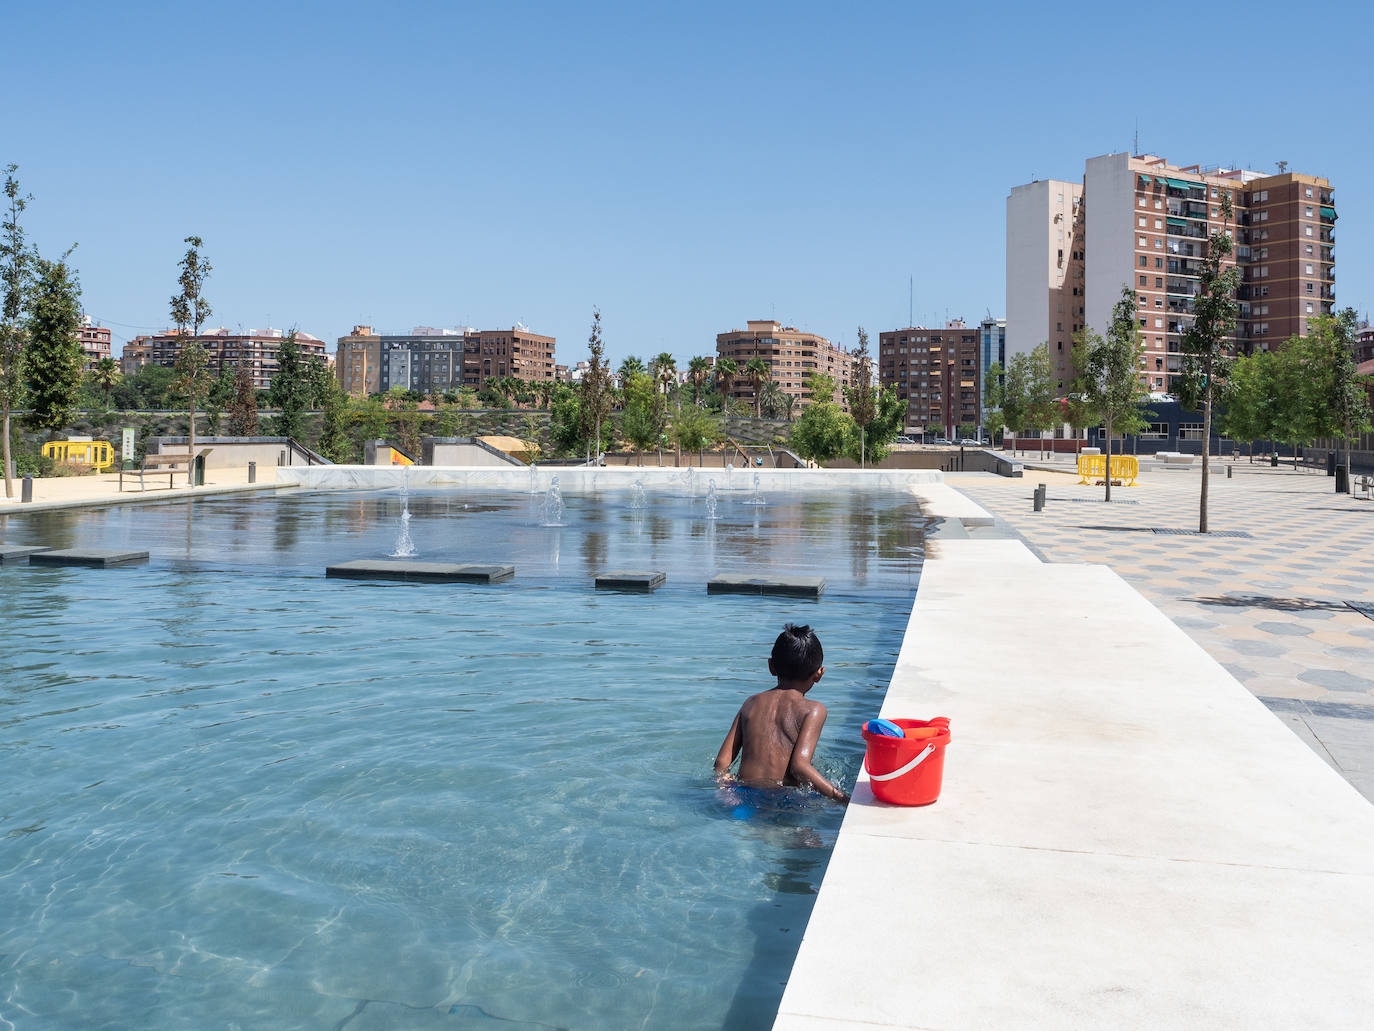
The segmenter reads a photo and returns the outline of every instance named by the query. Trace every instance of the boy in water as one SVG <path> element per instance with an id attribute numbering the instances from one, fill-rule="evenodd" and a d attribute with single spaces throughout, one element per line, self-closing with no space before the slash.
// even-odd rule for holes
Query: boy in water
<path id="1" fill-rule="evenodd" d="M 847 805 L 849 797 L 829 782 L 812 764 L 812 757 L 828 713 L 822 703 L 806 699 L 806 693 L 824 676 L 822 645 L 810 627 L 787 624 L 776 640 L 768 664 L 769 672 L 779 680 L 774 688 L 752 695 L 743 703 L 726 736 L 714 764 L 717 776 L 727 777 L 736 757 L 740 757 L 738 781 L 747 786 L 768 787 L 809 785 L 816 791 Z"/>

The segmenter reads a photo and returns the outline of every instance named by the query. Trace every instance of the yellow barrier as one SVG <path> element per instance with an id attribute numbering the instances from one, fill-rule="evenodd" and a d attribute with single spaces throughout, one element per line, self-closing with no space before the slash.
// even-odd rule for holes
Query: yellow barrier
<path id="1" fill-rule="evenodd" d="M 1128 486 L 1134 486 L 1139 473 L 1138 460 L 1136 456 L 1112 455 L 1110 464 L 1111 478 L 1115 481 L 1119 480 Z M 1090 479 L 1096 479 L 1100 481 L 1105 478 L 1107 455 L 1080 455 L 1078 459 L 1078 470 L 1080 477 L 1080 484 L 1088 484 Z"/>
<path id="2" fill-rule="evenodd" d="M 66 441 L 52 441 L 44 444 L 41 449 L 42 454 L 62 464 L 74 464 L 89 465 L 103 471 L 113 465 L 113 452 L 109 442 L 96 440 L 79 441 L 70 440 Z"/>

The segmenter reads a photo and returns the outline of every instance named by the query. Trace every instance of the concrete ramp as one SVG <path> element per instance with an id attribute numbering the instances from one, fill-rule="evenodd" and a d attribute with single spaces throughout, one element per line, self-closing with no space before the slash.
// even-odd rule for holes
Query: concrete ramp
<path id="1" fill-rule="evenodd" d="M 1374 808 L 1173 623 L 1106 567 L 1006 561 L 1007 542 L 986 541 L 1002 561 L 978 561 L 979 541 L 964 541 L 926 564 L 883 716 L 952 719 L 942 797 L 929 808 L 903 809 L 878 804 L 861 776 L 781 1005 L 775 1028 L 1350 1028 L 1370 1026 L 1374 1002 Z"/>

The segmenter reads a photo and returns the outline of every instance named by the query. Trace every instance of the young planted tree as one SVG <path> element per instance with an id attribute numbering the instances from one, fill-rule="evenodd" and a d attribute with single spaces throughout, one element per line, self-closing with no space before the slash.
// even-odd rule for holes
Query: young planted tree
<path id="1" fill-rule="evenodd" d="M 699 455 L 708 447 L 713 447 L 725 438 L 719 419 L 710 412 L 696 404 L 683 406 L 675 415 L 672 424 L 672 434 L 675 443 L 680 450 L 698 451 Z"/>
<path id="2" fill-rule="evenodd" d="M 61 259 L 51 260 L 35 255 L 33 293 L 29 312 L 24 364 L 30 411 L 26 421 L 30 428 L 48 431 L 50 439 L 59 430 L 69 425 L 76 414 L 84 358 L 77 335 L 80 324 L 80 286 L 75 273 L 67 264 L 68 251 Z"/>
<path id="3" fill-rule="evenodd" d="M 176 368 L 179 374 L 178 388 L 188 400 L 189 436 L 189 455 L 195 457 L 196 412 L 199 400 L 208 392 L 209 368 L 208 357 L 198 338 L 202 327 L 213 311 L 202 291 L 213 267 L 201 254 L 204 242 L 197 236 L 189 236 L 182 241 L 189 246 L 179 265 L 181 270 L 178 279 L 180 291 L 170 299 L 170 314 L 183 343 L 176 360 Z M 188 467 L 188 483 L 194 483 L 194 461 Z"/>
<path id="4" fill-rule="evenodd" d="M 1279 440 L 1283 434 L 1281 422 L 1279 353 L 1271 351 L 1257 351 L 1251 356 L 1238 358 L 1233 364 L 1228 377 L 1226 405 L 1220 419 L 1224 434 L 1236 441 Z M 1253 445 L 1250 458 L 1253 463 Z"/>
<path id="5" fill-rule="evenodd" d="M 844 390 L 849 407 L 849 413 L 859 432 L 861 469 L 866 466 L 867 429 L 878 414 L 878 389 L 872 384 L 873 368 L 869 350 L 868 335 L 861 325 L 858 329 L 859 346 L 853 357 L 852 369 L 853 385 Z"/>
<path id="6" fill-rule="evenodd" d="M 907 410 L 907 403 L 898 397 L 895 388 L 890 387 L 875 394 L 874 416 L 861 433 L 851 414 L 850 424 L 852 431 L 847 436 L 844 454 L 862 464 L 864 457 L 877 463 L 883 461 L 891 451 L 890 446 L 903 429 Z"/>
<path id="7" fill-rule="evenodd" d="M 815 372 L 806 381 L 814 399 L 812 403 L 805 407 L 791 430 L 789 440 L 793 450 L 802 457 L 820 464 L 830 460 L 844 453 L 846 438 L 854 432 L 853 420 L 833 400 L 835 384 L 834 378 Z"/>
<path id="8" fill-rule="evenodd" d="M 31 275 L 31 256 L 26 247 L 25 236 L 20 219 L 29 198 L 21 196 L 16 164 L 9 164 L 5 171 L 4 193 L 8 203 L 0 236 L 0 284 L 4 291 L 0 313 L 0 417 L 3 442 L 0 461 L 3 465 L 6 497 L 13 497 L 14 468 L 11 453 L 11 419 L 13 411 L 22 406 L 24 399 L 23 349 L 26 335 L 25 302 Z"/>
<path id="9" fill-rule="evenodd" d="M 1075 349 L 1075 367 L 1079 371 L 1074 383 L 1074 392 L 1090 415 L 1104 424 L 1106 467 L 1104 478 L 1105 490 L 1104 501 L 1111 501 L 1111 447 L 1114 428 L 1122 433 L 1138 432 L 1143 425 L 1140 404 L 1149 396 L 1139 374 L 1143 346 L 1137 323 L 1138 301 L 1136 291 L 1128 286 L 1123 286 L 1121 297 L 1113 307 L 1106 339 L 1091 329 L 1081 331 L 1079 347 Z"/>
<path id="10" fill-rule="evenodd" d="M 583 437 L 588 445 L 587 461 L 591 462 L 594 454 L 598 462 L 601 451 L 602 426 L 610 416 L 613 398 L 609 370 L 604 360 L 600 310 L 594 308 L 592 326 L 589 338 L 590 361 L 581 383 L 580 414 L 582 422 Z"/>
<path id="11" fill-rule="evenodd" d="M 229 435 L 245 437 L 259 435 L 259 419 L 256 389 L 253 382 L 250 367 L 245 363 L 241 362 L 234 371 L 234 383 L 233 396 L 227 408 L 228 424 L 227 428 Z"/>
<path id="12" fill-rule="evenodd" d="M 1238 309 L 1234 297 L 1243 277 L 1239 266 L 1223 267 L 1224 260 L 1233 252 L 1230 232 L 1219 229 L 1211 233 L 1200 271 L 1201 290 L 1194 300 L 1193 323 L 1183 334 L 1179 348 L 1183 356 L 1182 373 L 1178 379 L 1180 398 L 1185 406 L 1203 411 L 1202 461 L 1199 512 L 1199 533 L 1208 533 L 1208 506 L 1210 442 L 1214 402 L 1219 398 L 1229 367 L 1229 344 L 1237 322 Z M 1229 223 L 1233 210 L 1230 192 L 1223 189 L 1219 208 L 1225 223 Z"/>
<path id="13" fill-rule="evenodd" d="M 1030 427 L 1038 431 L 1042 457 L 1044 452 L 1045 432 L 1051 430 L 1059 420 L 1060 414 L 1056 396 L 1056 380 L 1046 341 L 1039 345 L 1028 355 L 1027 372 L 1025 380 L 1027 411 Z"/>

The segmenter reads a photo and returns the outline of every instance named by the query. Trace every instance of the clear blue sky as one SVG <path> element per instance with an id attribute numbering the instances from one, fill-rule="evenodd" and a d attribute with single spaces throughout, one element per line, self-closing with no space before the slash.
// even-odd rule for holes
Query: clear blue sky
<path id="1" fill-rule="evenodd" d="M 333 342 L 356 322 L 399 333 L 418 325 L 528 326 L 557 336 L 560 362 L 584 358 L 592 305 L 601 307 L 609 356 L 713 353 L 715 333 L 769 316 L 852 346 L 860 323 L 873 333 L 907 323 L 910 275 L 917 323 L 1004 313 L 1004 201 L 1011 186 L 1042 177 L 1080 178 L 1086 157 L 1130 149 L 1138 119 L 1141 148 L 1174 161 L 1273 169 L 1275 160 L 1331 179 L 1337 192 L 1337 303 L 1371 307 L 1371 143 L 1366 123 L 1374 93 L 1367 58 L 1372 15 L 1355 3 L 1314 8 L 1259 2 L 1228 10 L 1110 4 L 1051 14 L 1035 4 L 561 4 L 351 3 L 117 4 L 57 1 L 14 5 L 1 17 L 8 87 L 0 111 L 0 163 L 19 163 L 31 238 L 49 253 L 75 242 L 86 310 L 124 339 L 166 326 L 184 236 L 201 235 L 215 271 L 205 290 L 222 325 L 297 327 Z"/>

